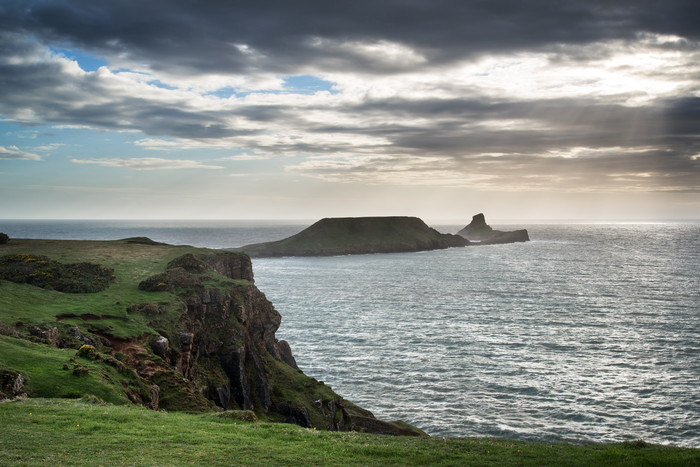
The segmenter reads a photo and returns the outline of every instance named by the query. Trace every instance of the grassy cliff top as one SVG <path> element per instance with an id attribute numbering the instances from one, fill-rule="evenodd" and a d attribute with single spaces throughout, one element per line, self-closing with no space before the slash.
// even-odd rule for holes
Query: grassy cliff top
<path id="1" fill-rule="evenodd" d="M 152 292 L 139 289 L 138 284 L 153 275 L 164 272 L 169 261 L 188 253 L 203 255 L 219 254 L 217 251 L 187 246 L 175 246 L 157 243 L 145 238 L 134 238 L 111 241 L 85 241 L 65 240 L 13 239 L 8 243 L 0 246 L 0 257 L 17 256 L 26 258 L 28 264 L 40 262 L 43 256 L 64 265 L 90 263 L 114 271 L 108 289 L 94 293 L 66 293 L 25 283 L 19 283 L 0 278 L 0 301 L 1 319 L 5 324 L 12 325 L 19 322 L 26 326 L 32 325 L 45 326 L 60 322 L 68 324 L 85 324 L 89 319 L 91 328 L 117 338 L 128 338 L 154 333 L 148 321 L 138 314 L 129 314 L 126 310 L 132 305 L 149 302 L 159 303 L 166 310 L 177 303 L 177 295 L 167 292 Z M 225 280 L 220 275 L 213 274 L 212 280 Z M 40 274 L 44 271 L 38 270 L 27 274 Z"/>
<path id="2" fill-rule="evenodd" d="M 97 316 L 94 323 L 113 336 L 123 338 L 138 336 L 151 332 L 147 323 L 138 315 L 128 316 L 126 310 L 132 304 L 154 301 L 154 294 L 137 289 L 139 282 L 156 273 L 163 271 L 168 261 L 194 249 L 190 247 L 157 245 L 142 243 L 133 243 L 128 240 L 110 241 L 86 241 L 19 239 L 12 239 L 10 243 L 0 246 L 0 256 L 10 255 L 43 256 L 62 263 L 89 262 L 113 269 L 115 276 L 107 291 L 82 294 L 68 294 L 45 288 L 36 287 L 27 283 L 18 283 L 5 279 L 0 285 L 0 307 L 3 311 L 2 320 L 6 325 L 21 323 L 25 326 L 33 325 L 42 326 L 67 321 L 73 324 L 82 324 L 81 315 Z M 159 302 L 174 303 L 174 296 L 162 293 L 155 300 Z"/>
<path id="3" fill-rule="evenodd" d="M 315 256 L 391 252 L 414 251 L 463 246 L 468 242 L 454 235 L 442 234 L 428 226 L 418 217 L 387 217 L 324 218 L 297 234 L 283 240 L 249 245 L 239 248 L 252 256 Z"/>

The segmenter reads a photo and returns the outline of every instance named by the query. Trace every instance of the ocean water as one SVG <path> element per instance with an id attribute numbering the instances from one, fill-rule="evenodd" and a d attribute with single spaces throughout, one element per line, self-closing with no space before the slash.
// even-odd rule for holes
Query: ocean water
<path id="1" fill-rule="evenodd" d="M 531 243 L 469 247 L 427 252 L 311 258 L 254 259 L 256 283 L 284 317 L 277 337 L 288 341 L 303 372 L 332 386 L 335 391 L 386 420 L 402 419 L 435 436 L 493 436 L 538 441 L 605 442 L 640 439 L 656 443 L 700 447 L 700 224 L 653 224 L 517 225 L 529 229 Z M 310 223 L 240 222 L 116 222 L 0 221 L 0 230 L 14 237 L 104 239 L 146 235 L 157 241 L 219 248 L 277 239 L 296 233 Z M 440 231 L 454 233 L 464 225 L 434 226 Z"/>

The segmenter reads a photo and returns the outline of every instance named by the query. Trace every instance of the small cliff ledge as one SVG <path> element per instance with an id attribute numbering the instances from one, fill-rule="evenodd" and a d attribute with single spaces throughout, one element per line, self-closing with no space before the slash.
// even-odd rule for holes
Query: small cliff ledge
<path id="1" fill-rule="evenodd" d="M 530 240 L 527 230 L 523 229 L 512 231 L 501 231 L 492 229 L 485 221 L 484 213 L 480 213 L 473 216 L 472 221 L 464 228 L 456 234 L 472 242 L 476 242 L 481 245 L 492 244 L 499 244 L 521 242 L 526 242 Z"/>
<path id="2" fill-rule="evenodd" d="M 378 253 L 411 252 L 467 246 L 470 242 L 465 237 L 449 234 L 443 234 L 427 226 L 421 219 L 414 217 L 358 217 L 356 218 L 324 218 L 297 234 L 279 241 L 247 245 L 239 248 L 252 257 L 315 256 L 327 256 Z"/>

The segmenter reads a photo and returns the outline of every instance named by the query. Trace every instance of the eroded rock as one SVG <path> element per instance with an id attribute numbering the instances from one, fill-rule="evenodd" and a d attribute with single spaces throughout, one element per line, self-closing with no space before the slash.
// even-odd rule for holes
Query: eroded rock
<path id="1" fill-rule="evenodd" d="M 524 242 L 529 241 L 529 233 L 524 229 L 513 231 L 501 231 L 492 229 L 485 221 L 484 213 L 480 213 L 473 216 L 472 221 L 465 227 L 456 234 L 463 237 L 471 242 L 477 242 L 474 244 L 500 244 L 520 242 Z"/>
<path id="2" fill-rule="evenodd" d="M 150 342 L 150 346 L 152 350 L 155 354 L 164 358 L 167 358 L 169 354 L 169 346 L 168 339 L 163 336 L 158 336 L 153 338 Z"/>
<path id="3" fill-rule="evenodd" d="M 24 396 L 24 377 L 17 371 L 10 369 L 4 369 L 0 368 L 0 400 L 7 399 L 11 399 Z"/>

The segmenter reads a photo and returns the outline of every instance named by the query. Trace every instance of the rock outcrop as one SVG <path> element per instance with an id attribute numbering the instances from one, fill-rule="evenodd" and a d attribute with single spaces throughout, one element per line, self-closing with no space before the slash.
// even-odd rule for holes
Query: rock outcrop
<path id="1" fill-rule="evenodd" d="M 456 234 L 470 241 L 480 245 L 512 243 L 529 241 L 529 235 L 526 229 L 511 231 L 501 231 L 492 229 L 486 222 L 484 214 L 480 213 L 473 216 L 472 221 L 464 228 Z"/>
<path id="2" fill-rule="evenodd" d="M 149 382 L 159 387 L 158 407 L 168 410 L 189 409 L 202 405 L 202 397 L 224 410 L 254 411 L 259 418 L 333 430 L 354 430 L 392 434 L 422 434 L 419 430 L 402 423 L 391 423 L 378 420 L 370 413 L 344 400 L 324 384 L 306 376 L 299 370 L 288 343 L 277 339 L 275 334 L 281 323 L 281 316 L 254 284 L 250 258 L 242 253 L 217 252 L 210 254 L 187 254 L 170 261 L 165 272 L 144 280 L 139 286 L 142 290 L 176 291 L 184 305 L 175 329 L 160 329 L 160 335 L 151 339 L 149 345 L 153 352 L 166 361 L 168 368 L 155 372 Z M 149 307 L 133 307 L 134 313 Z M 169 397 L 174 391 L 178 397 Z"/>
<path id="3" fill-rule="evenodd" d="M 24 378 L 19 372 L 9 369 L 0 368 L 0 401 L 7 399 L 11 399 L 23 396 L 24 394 Z"/>
<path id="4" fill-rule="evenodd" d="M 468 245 L 469 241 L 459 235 L 443 234 L 427 226 L 421 219 L 414 217 L 358 217 L 356 218 L 324 218 L 296 235 L 278 241 L 247 245 L 239 249 L 254 257 L 311 256 L 330 256 L 356 254 L 410 252 L 460 247 Z"/>

